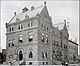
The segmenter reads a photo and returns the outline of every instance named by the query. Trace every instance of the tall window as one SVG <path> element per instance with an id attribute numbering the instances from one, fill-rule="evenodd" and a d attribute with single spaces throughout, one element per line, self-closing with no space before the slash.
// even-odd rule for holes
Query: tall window
<path id="1" fill-rule="evenodd" d="M 28 37 L 30 43 L 31 42 L 33 41 L 33 33 L 31 33 L 33 32 L 29 33 L 29 39 Z"/>
<path id="2" fill-rule="evenodd" d="M 20 24 L 18 27 L 19 31 L 20 29 Z"/>
<path id="3" fill-rule="evenodd" d="M 44 52 L 42 50 L 42 58 L 44 58 Z"/>
<path id="4" fill-rule="evenodd" d="M 22 39 L 22 35 L 20 33 L 18 42 L 22 43 L 23 41 Z"/>
<path id="5" fill-rule="evenodd" d="M 44 42 L 44 34 L 42 32 L 42 42 Z"/>
<path id="6" fill-rule="evenodd" d="M 30 23 L 28 23 L 28 27 L 30 27 Z"/>
<path id="7" fill-rule="evenodd" d="M 23 25 L 21 25 L 21 29 L 23 29 Z"/>
<path id="8" fill-rule="evenodd" d="M 10 43 L 8 43 L 9 48 L 10 47 Z"/>
<path id="9" fill-rule="evenodd" d="M 31 28 L 33 26 L 33 22 L 31 22 Z"/>
<path id="10" fill-rule="evenodd" d="M 23 58 L 23 56 L 22 51 L 19 51 L 19 60 L 20 62 Z"/>
<path id="11" fill-rule="evenodd" d="M 23 29 L 23 25 L 18 25 L 18 29 L 21 30 L 19 29 Z"/>
<path id="12" fill-rule="evenodd" d="M 12 27 L 12 31 L 14 31 L 14 27 Z"/>
<path id="13" fill-rule="evenodd" d="M 12 46 L 14 46 L 14 39 L 12 39 L 12 40 L 11 43 L 12 41 Z"/>
<path id="14" fill-rule="evenodd" d="M 11 33 L 11 29 L 10 27 L 10 31 Z"/>
<path id="15" fill-rule="evenodd" d="M 32 51 L 30 51 L 29 56 L 29 58 L 33 58 L 33 54 Z"/>
<path id="16" fill-rule="evenodd" d="M 14 27 L 10 27 L 10 32 L 13 31 L 14 31 Z"/>
<path id="17" fill-rule="evenodd" d="M 46 43 L 48 43 L 48 35 L 46 35 Z"/>
<path id="18" fill-rule="evenodd" d="M 45 52 L 45 56 L 47 59 L 48 55 L 47 57 L 47 52 Z"/>
<path id="19" fill-rule="evenodd" d="M 29 22 L 28 25 L 28 27 L 32 27 L 33 26 L 33 22 Z"/>

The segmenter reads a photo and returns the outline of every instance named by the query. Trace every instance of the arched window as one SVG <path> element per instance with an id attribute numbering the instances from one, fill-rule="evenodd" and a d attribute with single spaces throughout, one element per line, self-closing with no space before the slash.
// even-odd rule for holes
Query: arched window
<path id="1" fill-rule="evenodd" d="M 33 54 L 32 51 L 30 51 L 29 56 L 29 58 L 33 58 Z"/>
<path id="2" fill-rule="evenodd" d="M 19 60 L 20 62 L 23 58 L 23 56 L 22 51 L 19 51 Z"/>
<path id="3" fill-rule="evenodd" d="M 29 35 L 29 42 L 32 42 L 33 40 L 33 35 Z"/>

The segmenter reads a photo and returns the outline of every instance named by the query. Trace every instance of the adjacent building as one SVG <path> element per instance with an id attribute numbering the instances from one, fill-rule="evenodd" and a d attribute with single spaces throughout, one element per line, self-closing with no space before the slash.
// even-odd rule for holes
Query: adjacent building
<path id="1" fill-rule="evenodd" d="M 69 41 L 69 63 L 77 63 L 78 61 L 78 44 L 70 40 Z"/>
<path id="2" fill-rule="evenodd" d="M 6 23 L 6 30 L 7 28 L 6 37 L 7 37 L 6 42 L 7 40 L 6 45 L 6 52 L 4 52 L 4 54 L 6 53 L 6 62 L 4 63 L 14 65 L 20 64 L 19 65 L 23 64 L 30 65 L 44 65 L 61 64 L 63 61 L 68 62 L 69 62 L 69 36 L 66 24 L 66 20 L 64 20 L 64 23 L 61 30 L 60 30 L 58 26 L 56 28 L 53 24 L 52 26 L 52 21 L 51 17 L 48 12 L 46 4 L 46 2 L 44 2 L 44 5 L 36 8 L 33 5 L 30 10 L 25 7 L 26 8 L 22 9 L 22 13 L 18 14 L 17 15 L 15 11 L 13 18 L 12 18 L 9 23 Z"/>

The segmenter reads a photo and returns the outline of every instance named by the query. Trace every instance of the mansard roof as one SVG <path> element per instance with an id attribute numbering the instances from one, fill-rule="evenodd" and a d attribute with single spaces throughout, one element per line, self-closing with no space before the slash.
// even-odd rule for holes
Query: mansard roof
<path id="1" fill-rule="evenodd" d="M 25 16 L 29 17 L 27 18 L 31 18 L 35 16 L 36 16 L 36 15 L 41 13 L 45 6 L 41 6 L 39 7 L 32 9 L 34 10 L 29 10 L 25 12 L 23 12 L 14 16 L 13 17 L 10 21 L 9 24 L 12 23 L 13 23 L 25 20 Z M 15 21 L 18 19 L 20 21 Z"/>

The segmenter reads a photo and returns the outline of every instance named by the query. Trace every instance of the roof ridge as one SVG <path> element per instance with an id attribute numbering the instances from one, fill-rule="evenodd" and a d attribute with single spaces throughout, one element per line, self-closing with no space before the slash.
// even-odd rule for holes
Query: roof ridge
<path id="1" fill-rule="evenodd" d="M 33 10 L 27 10 L 29 11 L 18 13 L 17 15 L 28 12 L 33 11 Z M 42 4 L 41 6 L 34 8 L 34 10 L 40 8 L 40 7 L 44 7 L 43 6 Z"/>

